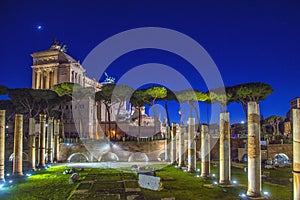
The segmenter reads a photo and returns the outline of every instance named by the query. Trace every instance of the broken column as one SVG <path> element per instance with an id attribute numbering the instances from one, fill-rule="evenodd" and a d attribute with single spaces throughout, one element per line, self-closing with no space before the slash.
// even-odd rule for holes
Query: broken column
<path id="1" fill-rule="evenodd" d="M 47 163 L 53 163 L 53 117 L 49 117 L 48 121 L 47 132 Z"/>
<path id="2" fill-rule="evenodd" d="M 184 136 L 185 128 L 182 124 L 180 127 L 179 138 L 178 143 L 179 141 L 178 150 L 179 157 L 178 160 L 178 167 L 180 168 L 184 166 Z"/>
<path id="3" fill-rule="evenodd" d="M 60 120 L 54 120 L 54 159 L 53 157 L 54 162 L 57 162 L 59 159 L 59 126 Z"/>
<path id="4" fill-rule="evenodd" d="M 35 122 L 34 118 L 29 118 L 29 157 L 30 167 L 29 165 L 30 170 L 35 170 L 36 158 L 36 150 L 35 145 L 36 141 L 34 140 L 36 140 L 35 131 Z"/>
<path id="5" fill-rule="evenodd" d="M 201 176 L 204 177 L 208 177 L 210 173 L 210 137 L 208 131 L 208 126 L 206 125 L 202 125 L 201 128 Z"/>
<path id="6" fill-rule="evenodd" d="M 261 160 L 260 139 L 260 116 L 259 105 L 255 102 L 249 102 L 248 105 L 248 186 L 247 195 L 250 197 L 257 197 L 261 196 Z"/>
<path id="7" fill-rule="evenodd" d="M 300 109 L 293 109 L 293 152 L 293 177 L 294 195 L 294 200 L 299 200 L 300 198 Z"/>
<path id="8" fill-rule="evenodd" d="M 176 123 L 172 123 L 171 139 L 171 163 L 174 164 L 176 163 Z"/>
<path id="9" fill-rule="evenodd" d="M 39 145 L 39 167 L 45 167 L 45 144 L 46 128 L 46 115 L 42 114 L 40 114 L 40 128 Z"/>
<path id="10" fill-rule="evenodd" d="M 4 110 L 0 110 L 0 183 L 3 182 L 5 182 L 5 150 L 5 115 L 6 111 Z"/>
<path id="11" fill-rule="evenodd" d="M 188 123 L 189 121 L 188 128 L 188 171 L 191 172 L 195 172 L 196 166 L 196 153 L 195 136 L 195 118 L 189 118 Z"/>
<path id="12" fill-rule="evenodd" d="M 230 126 L 229 113 L 227 112 L 224 113 L 220 113 L 220 173 L 219 171 L 220 175 L 219 183 L 223 185 L 227 185 L 230 184 L 231 176 L 230 156 Z"/>
<path id="13" fill-rule="evenodd" d="M 21 114 L 16 114 L 15 116 L 14 135 L 14 151 L 13 170 L 13 175 L 16 176 L 21 176 L 23 175 L 22 168 L 22 161 L 23 143 L 23 115 Z"/>

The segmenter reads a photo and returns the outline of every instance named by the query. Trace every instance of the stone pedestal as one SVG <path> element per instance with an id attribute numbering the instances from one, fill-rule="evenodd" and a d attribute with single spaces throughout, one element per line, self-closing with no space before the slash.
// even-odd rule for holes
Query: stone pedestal
<path id="1" fill-rule="evenodd" d="M 15 116 L 14 135 L 14 151 L 13 170 L 13 175 L 16 176 L 21 176 L 23 175 L 22 168 L 22 162 L 23 144 L 23 115 L 21 114 L 16 114 Z"/>
<path id="2" fill-rule="evenodd" d="M 189 118 L 188 131 L 188 171 L 191 172 L 195 172 L 196 166 L 196 152 L 195 135 L 195 118 Z"/>
<path id="3" fill-rule="evenodd" d="M 34 171 L 35 170 L 36 160 L 36 150 L 35 145 L 36 141 L 34 140 L 36 140 L 35 131 L 35 122 L 34 118 L 29 118 L 29 160 L 30 164 L 29 168 Z"/>
<path id="4" fill-rule="evenodd" d="M 54 120 L 54 160 L 53 158 L 54 162 L 58 162 L 59 158 L 59 126 L 60 120 Z"/>
<path id="5" fill-rule="evenodd" d="M 184 163 L 184 136 L 185 128 L 184 126 L 180 126 L 179 138 L 178 143 L 179 141 L 178 148 L 178 155 L 179 153 L 178 157 L 179 155 L 178 162 L 178 167 L 180 167 L 180 168 L 184 166 L 185 166 Z"/>
<path id="6" fill-rule="evenodd" d="M 206 125 L 202 125 L 201 128 L 201 176 L 204 177 L 208 177 L 210 174 L 210 137 L 208 131 L 208 126 Z"/>
<path id="7" fill-rule="evenodd" d="M 0 110 L 0 183 L 3 182 L 5 182 L 5 115 L 6 111 L 4 110 Z"/>
<path id="8" fill-rule="evenodd" d="M 225 113 L 220 113 L 220 173 L 219 171 L 220 175 L 219 183 L 222 185 L 226 185 L 230 184 L 231 176 L 230 156 L 230 126 L 229 113 L 227 112 Z"/>
<path id="9" fill-rule="evenodd" d="M 300 109 L 294 109 L 292 110 L 293 118 L 293 177 L 294 195 L 294 200 L 300 200 Z"/>
<path id="10" fill-rule="evenodd" d="M 46 115 L 40 114 L 40 128 L 39 145 L 39 167 L 45 167 L 45 144 L 46 128 Z"/>
<path id="11" fill-rule="evenodd" d="M 249 102 L 248 105 L 248 185 L 247 196 L 252 197 L 260 197 L 261 195 L 261 160 L 260 139 L 260 116 L 259 105 L 255 102 Z"/>
<path id="12" fill-rule="evenodd" d="M 48 121 L 47 132 L 47 163 L 53 163 L 53 117 L 49 117 Z"/>
<path id="13" fill-rule="evenodd" d="M 171 139 L 171 162 L 172 164 L 176 163 L 176 123 L 172 123 Z"/>

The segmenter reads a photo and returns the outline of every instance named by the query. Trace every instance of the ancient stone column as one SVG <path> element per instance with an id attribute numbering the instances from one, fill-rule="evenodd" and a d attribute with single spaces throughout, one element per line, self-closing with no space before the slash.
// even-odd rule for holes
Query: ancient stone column
<path id="1" fill-rule="evenodd" d="M 60 120 L 54 120 L 54 159 L 53 157 L 54 162 L 57 162 L 59 159 L 59 126 Z"/>
<path id="2" fill-rule="evenodd" d="M 171 139 L 171 162 L 172 164 L 176 163 L 176 123 L 172 123 Z"/>
<path id="3" fill-rule="evenodd" d="M 41 71 L 40 78 L 41 79 L 40 88 L 38 89 L 45 89 L 44 82 L 44 78 L 45 76 L 43 71 Z"/>
<path id="4" fill-rule="evenodd" d="M 293 152 L 293 177 L 294 195 L 294 200 L 300 200 L 300 109 L 293 109 Z"/>
<path id="5" fill-rule="evenodd" d="M 208 131 L 208 126 L 206 125 L 202 125 L 201 128 L 201 176 L 204 177 L 208 177 L 210 173 L 210 137 Z"/>
<path id="6" fill-rule="evenodd" d="M 36 77 L 36 85 L 35 89 L 40 89 L 41 78 L 40 73 L 41 73 L 38 69 Z"/>
<path id="7" fill-rule="evenodd" d="M 0 183 L 3 182 L 5 182 L 5 150 L 5 115 L 6 111 L 4 110 L 0 110 Z"/>
<path id="8" fill-rule="evenodd" d="M 14 135 L 14 151 L 13 170 L 13 175 L 16 176 L 21 176 L 23 175 L 22 168 L 22 161 L 23 143 L 23 115 L 21 114 L 16 114 L 15 116 Z"/>
<path id="9" fill-rule="evenodd" d="M 248 105 L 248 186 L 247 195 L 251 197 L 257 197 L 261 196 L 261 160 L 260 139 L 260 116 L 259 105 L 255 102 L 249 102 Z"/>
<path id="10" fill-rule="evenodd" d="M 53 163 L 53 117 L 49 117 L 48 121 L 47 132 L 47 163 Z"/>
<path id="11" fill-rule="evenodd" d="M 189 118 L 188 131 L 188 171 L 191 172 L 195 172 L 196 166 L 196 153 L 195 136 L 195 118 Z"/>
<path id="12" fill-rule="evenodd" d="M 45 89 L 49 89 L 50 81 L 50 75 L 49 71 L 46 71 L 46 76 L 45 85 Z"/>
<path id="13" fill-rule="evenodd" d="M 220 175 L 219 183 L 223 185 L 225 185 L 230 184 L 231 176 L 230 156 L 230 126 L 229 113 L 227 112 L 224 113 L 220 113 L 220 173 L 219 171 Z"/>
<path id="14" fill-rule="evenodd" d="M 166 128 L 165 146 L 165 161 L 169 162 L 170 160 L 170 128 L 168 125 Z"/>
<path id="15" fill-rule="evenodd" d="M 36 140 L 35 133 L 35 122 L 34 118 L 29 118 L 29 154 L 30 170 L 35 170 L 36 158 L 36 150 L 35 145 L 36 141 L 34 140 Z"/>
<path id="16" fill-rule="evenodd" d="M 39 142 L 40 140 L 39 145 L 39 167 L 45 167 L 45 144 L 46 128 L 46 115 L 42 114 L 40 114 L 40 133 Z"/>
<path id="17" fill-rule="evenodd" d="M 178 144 L 179 149 L 178 154 L 179 154 L 178 163 L 178 167 L 180 167 L 180 168 L 184 166 L 184 136 L 185 128 L 184 126 L 180 126 L 179 138 L 178 143 L 179 141 L 179 146 Z"/>

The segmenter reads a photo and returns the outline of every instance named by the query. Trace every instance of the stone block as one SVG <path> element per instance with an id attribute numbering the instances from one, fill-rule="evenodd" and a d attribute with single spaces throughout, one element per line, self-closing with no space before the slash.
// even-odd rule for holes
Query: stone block
<path id="1" fill-rule="evenodd" d="M 152 190 L 157 191 L 161 190 L 162 182 L 161 184 L 160 177 L 156 177 L 142 174 L 139 174 L 139 180 L 138 182 L 140 187 Z"/>

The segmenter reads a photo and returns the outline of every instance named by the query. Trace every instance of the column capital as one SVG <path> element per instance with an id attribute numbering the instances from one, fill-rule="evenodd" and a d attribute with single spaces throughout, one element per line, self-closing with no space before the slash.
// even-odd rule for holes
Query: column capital
<path id="1" fill-rule="evenodd" d="M 49 117 L 48 119 L 48 123 L 53 123 L 54 119 L 54 117 Z"/>
<path id="2" fill-rule="evenodd" d="M 46 114 L 41 114 L 39 115 L 40 119 L 40 122 L 46 122 Z"/>

